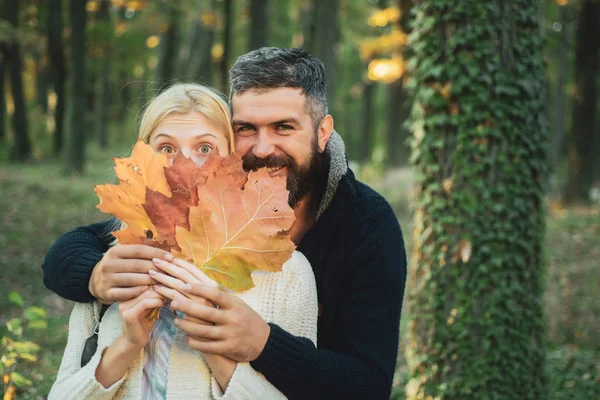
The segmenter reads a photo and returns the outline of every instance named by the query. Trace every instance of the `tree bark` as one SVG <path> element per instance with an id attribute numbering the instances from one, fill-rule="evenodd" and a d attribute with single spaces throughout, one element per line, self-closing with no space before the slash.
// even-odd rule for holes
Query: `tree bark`
<path id="1" fill-rule="evenodd" d="M 97 61 L 99 64 L 99 71 L 97 75 L 96 85 L 95 120 L 94 124 L 96 131 L 96 135 L 100 148 L 107 149 L 109 142 L 109 138 L 107 126 L 107 112 L 110 100 L 110 92 L 109 88 L 110 82 L 110 69 L 111 57 L 110 44 L 104 46 L 103 53 Z M 102 0 L 97 15 L 98 23 L 110 25 L 110 16 L 109 12 L 110 0 Z"/>
<path id="2" fill-rule="evenodd" d="M 268 0 L 251 0 L 250 13 L 251 25 L 250 23 L 249 51 L 263 47 L 267 45 L 268 27 Z"/>
<path id="3" fill-rule="evenodd" d="M 224 0 L 223 34 L 223 52 L 220 65 L 221 79 L 221 89 L 226 95 L 229 91 L 228 71 L 229 69 L 229 56 L 231 49 L 231 33 L 232 15 L 233 11 L 232 9 L 233 5 L 232 0 Z"/>
<path id="4" fill-rule="evenodd" d="M 50 61 L 50 71 L 51 81 L 56 97 L 56 103 L 54 111 L 54 115 L 55 125 L 53 135 L 53 152 L 55 156 L 59 155 L 63 148 L 64 134 L 65 102 L 65 83 L 66 79 L 65 62 L 62 34 L 63 29 L 61 0 L 50 0 L 49 4 L 48 39 L 48 50 Z"/>
<path id="5" fill-rule="evenodd" d="M 568 204 L 589 202 L 589 195 L 595 172 L 595 163 L 598 156 L 593 150 L 597 131 L 596 120 L 598 90 L 597 83 L 597 77 L 600 72 L 599 66 L 600 50 L 600 3 L 592 0 L 584 0 L 581 8 L 576 35 L 575 74 L 575 93 L 572 114 L 572 136 L 569 144 L 568 157 L 569 168 L 568 179 L 563 201 Z"/>
<path id="6" fill-rule="evenodd" d="M 412 108 L 412 161 L 415 173 L 412 265 L 407 284 L 408 332 L 406 355 L 411 379 L 406 386 L 407 400 L 434 398 L 447 400 L 470 399 L 544 399 L 549 396 L 544 356 L 546 352 L 543 305 L 545 198 L 547 159 L 546 87 L 542 40 L 538 25 L 536 2 L 528 0 L 463 0 L 449 4 L 447 0 L 416 0 L 414 4 L 416 19 L 412 34 L 411 93 L 416 106 Z"/>
<path id="7" fill-rule="evenodd" d="M 408 149 L 406 142 L 410 134 L 404 124 L 409 116 L 411 103 L 408 91 L 404 88 L 404 77 L 388 86 L 388 101 L 387 148 L 387 163 L 391 166 L 407 165 L 408 161 Z M 409 34 L 410 30 L 409 22 L 410 20 L 410 11 L 412 7 L 412 0 L 397 0 L 397 6 L 401 12 L 401 17 L 398 22 L 398 26 L 404 33 Z M 406 60 L 406 52 L 405 50 L 403 59 Z"/>
<path id="8" fill-rule="evenodd" d="M 310 50 L 314 56 L 322 61 L 325 67 L 325 73 L 327 81 L 327 92 L 328 106 L 332 114 L 334 108 L 335 86 L 336 60 L 336 49 L 339 38 L 339 24 L 338 20 L 339 14 L 339 0 L 331 0 L 327 1 L 313 1 L 312 36 L 310 39 Z"/>
<path id="9" fill-rule="evenodd" d="M 87 15 L 86 6 L 87 0 L 69 1 L 69 16 L 71 27 L 71 33 L 70 37 L 72 76 L 70 84 L 70 98 L 68 116 L 68 143 L 66 157 L 65 172 L 69 175 L 80 175 L 84 173 L 85 155 L 85 144 L 86 126 L 85 122 L 86 102 L 86 25 Z"/>
<path id="10" fill-rule="evenodd" d="M 363 100 L 362 125 L 361 136 L 358 154 L 360 163 L 364 164 L 370 161 L 373 143 L 374 129 L 374 112 L 373 108 L 374 92 L 376 87 L 376 83 L 370 81 L 364 84 Z"/>
<path id="11" fill-rule="evenodd" d="M 14 104 L 14 112 L 12 120 L 12 124 L 14 135 L 13 147 L 10 156 L 11 161 L 21 162 L 26 160 L 29 156 L 31 152 L 31 147 L 28 135 L 28 123 L 26 113 L 26 107 L 23 89 L 22 72 L 22 64 L 19 41 L 16 37 L 7 47 L 7 57 L 9 68 L 10 85 Z M 19 2 L 13 1 L 8 1 L 5 5 L 6 18 L 14 29 L 18 29 Z"/>
<path id="12" fill-rule="evenodd" d="M 168 16 L 168 27 L 162 36 L 160 45 L 161 49 L 159 64 L 157 70 L 157 78 L 159 85 L 159 92 L 169 87 L 175 77 L 175 65 L 179 40 L 178 26 L 180 17 L 180 12 L 179 8 L 181 5 L 180 1 L 173 1 L 163 4 L 165 11 Z"/>

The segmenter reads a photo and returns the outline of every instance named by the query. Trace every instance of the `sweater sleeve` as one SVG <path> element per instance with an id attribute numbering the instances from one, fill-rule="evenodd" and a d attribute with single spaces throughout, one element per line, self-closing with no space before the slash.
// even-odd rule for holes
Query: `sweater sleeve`
<path id="1" fill-rule="evenodd" d="M 87 339 L 92 335 L 97 318 L 94 318 L 96 303 L 76 303 L 71 314 L 69 322 L 69 334 L 66 348 L 61 363 L 56 380 L 48 396 L 48 400 L 75 400 L 82 399 L 105 400 L 112 399 L 125 379 L 127 374 L 108 388 L 106 388 L 96 380 L 95 373 L 101 359 L 102 355 L 108 344 L 98 345 L 97 351 L 83 368 L 80 366 L 82 353 Z"/>
<path id="2" fill-rule="evenodd" d="M 344 257 L 348 265 L 341 279 L 340 298 L 333 323 L 332 344 L 328 349 L 317 349 L 310 340 L 297 336 L 276 324 L 271 324 L 271 332 L 263 352 L 250 364 L 290 399 L 310 399 L 333 398 L 356 399 L 389 399 L 397 355 L 400 315 L 406 275 L 406 258 L 402 236 L 398 222 L 393 216 L 378 225 L 361 245 Z"/>
<path id="3" fill-rule="evenodd" d="M 94 300 L 93 296 L 89 293 L 88 284 L 93 268 L 100 261 L 114 239 L 110 233 L 114 225 L 114 219 L 78 228 L 61 236 L 49 250 L 42 265 L 44 273 L 44 283 L 46 287 L 60 296 L 69 300 L 80 302 L 88 302 Z"/>
<path id="4" fill-rule="evenodd" d="M 314 347 L 316 343 L 318 307 L 316 285 L 311 266 L 302 254 L 295 252 L 290 261 L 285 265 L 282 273 L 278 275 L 278 281 L 272 282 L 273 286 L 280 286 L 281 291 L 277 292 L 274 287 L 263 292 L 269 294 L 278 293 L 278 297 L 270 300 L 282 303 L 277 303 L 276 321 L 286 328 L 291 334 L 306 337 Z M 211 380 L 211 388 L 214 399 L 222 400 L 286 399 L 286 396 L 248 363 L 238 363 L 225 392 L 221 391 L 214 377 Z"/>

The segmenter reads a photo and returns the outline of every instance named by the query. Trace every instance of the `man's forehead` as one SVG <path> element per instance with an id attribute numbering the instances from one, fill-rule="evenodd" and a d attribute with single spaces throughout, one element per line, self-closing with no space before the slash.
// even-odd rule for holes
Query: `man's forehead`
<path id="1" fill-rule="evenodd" d="M 278 114 L 283 112 L 298 114 L 293 117 L 302 117 L 305 113 L 306 97 L 302 92 L 302 88 L 276 88 L 274 89 L 253 89 L 232 96 L 232 110 L 234 119 L 242 119 L 249 118 L 258 114 Z"/>

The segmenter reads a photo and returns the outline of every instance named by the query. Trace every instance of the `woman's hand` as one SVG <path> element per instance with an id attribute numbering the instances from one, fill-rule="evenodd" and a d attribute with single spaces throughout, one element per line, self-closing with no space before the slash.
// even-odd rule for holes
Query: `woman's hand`
<path id="1" fill-rule="evenodd" d="M 150 315 L 153 309 L 159 308 L 164 305 L 164 297 L 160 294 L 152 289 L 148 289 L 140 295 L 133 299 L 119 304 L 119 311 L 121 315 L 123 326 L 123 331 L 122 336 L 126 341 L 130 345 L 134 348 L 142 348 L 148 343 L 150 331 L 157 320 Z"/>

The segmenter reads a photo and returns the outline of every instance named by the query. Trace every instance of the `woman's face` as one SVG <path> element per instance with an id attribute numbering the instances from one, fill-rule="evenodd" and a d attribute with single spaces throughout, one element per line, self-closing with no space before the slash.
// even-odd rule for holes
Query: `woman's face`
<path id="1" fill-rule="evenodd" d="M 222 131 L 213 125 L 203 114 L 194 111 L 187 114 L 170 114 L 161 120 L 152 133 L 150 139 L 149 144 L 156 153 L 166 153 L 171 162 L 178 152 L 193 160 L 199 166 L 205 162 L 209 155 L 216 153 L 226 157 L 229 153 L 229 146 L 226 137 L 227 133 Z"/>

